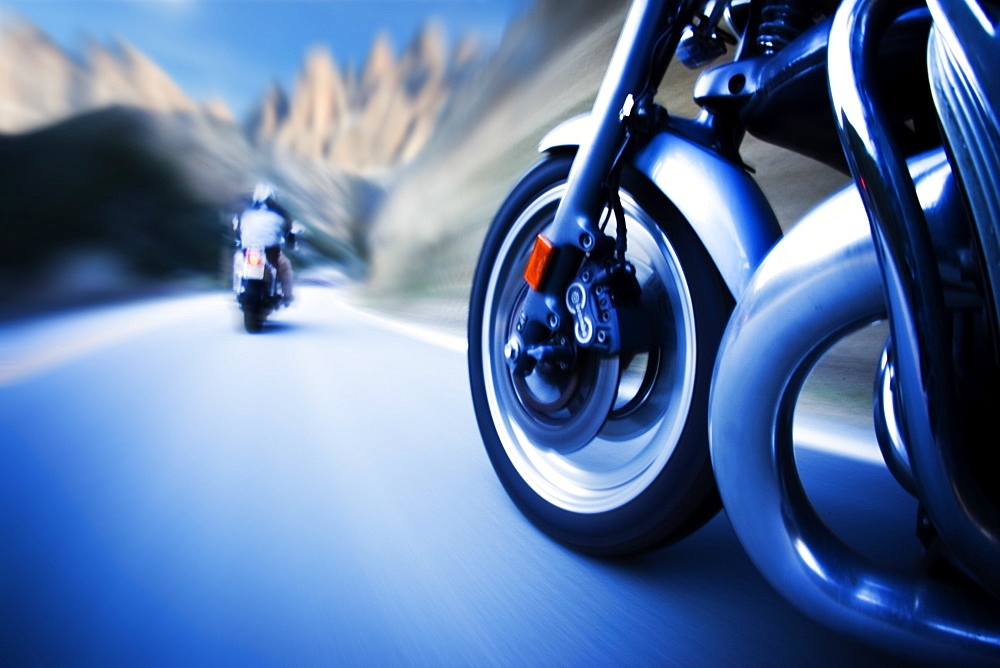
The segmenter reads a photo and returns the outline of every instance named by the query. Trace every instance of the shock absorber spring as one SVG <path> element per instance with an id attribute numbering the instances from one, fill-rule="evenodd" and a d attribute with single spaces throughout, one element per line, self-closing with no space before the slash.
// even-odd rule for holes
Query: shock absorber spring
<path id="1" fill-rule="evenodd" d="M 814 11 L 811 0 L 767 0 L 761 11 L 761 21 L 757 43 L 763 53 L 769 55 L 778 52 L 813 24 Z"/>

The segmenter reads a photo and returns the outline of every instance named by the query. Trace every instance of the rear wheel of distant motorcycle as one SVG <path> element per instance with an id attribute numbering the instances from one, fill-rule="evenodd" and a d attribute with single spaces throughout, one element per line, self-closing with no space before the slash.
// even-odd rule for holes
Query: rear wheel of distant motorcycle
<path id="1" fill-rule="evenodd" d="M 245 330 L 249 333 L 259 333 L 263 328 L 263 318 L 254 310 L 244 311 L 244 322 Z"/>
<path id="2" fill-rule="evenodd" d="M 241 306 L 243 313 L 245 330 L 249 333 L 259 333 L 263 328 L 264 317 L 260 305 L 262 300 L 261 287 L 259 281 L 248 281 L 241 299 Z"/>
<path id="3" fill-rule="evenodd" d="M 640 175 L 626 170 L 622 177 L 622 198 L 628 229 L 628 259 L 634 264 L 642 290 L 642 304 L 655 339 L 650 351 L 617 359 L 617 395 L 596 436 L 578 448 L 563 449 L 553 445 L 552 429 L 564 424 L 570 441 L 578 416 L 564 417 L 575 403 L 586 406 L 592 384 L 604 382 L 599 360 L 579 354 L 577 367 L 560 374 L 534 372 L 524 379 L 509 371 L 503 351 L 528 288 L 523 278 L 524 265 L 535 239 L 551 222 L 564 189 L 573 155 L 554 155 L 539 164 L 522 179 L 501 208 L 488 233 L 474 278 L 470 307 L 468 361 L 475 411 L 487 453 L 504 488 L 523 513 L 544 532 L 572 548 L 594 554 L 621 555 L 661 546 L 682 538 L 712 517 L 721 508 L 710 463 L 707 436 L 707 408 L 710 380 L 720 339 L 734 302 L 717 270 L 690 226 L 664 196 Z"/>

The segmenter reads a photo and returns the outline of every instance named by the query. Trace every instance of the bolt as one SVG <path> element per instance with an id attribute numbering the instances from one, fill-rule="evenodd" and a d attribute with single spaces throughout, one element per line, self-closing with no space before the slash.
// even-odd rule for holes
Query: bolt
<path id="1" fill-rule="evenodd" d="M 580 238 L 580 244 L 582 248 L 586 251 L 591 250 L 594 244 L 594 239 L 592 235 L 588 233 L 583 233 Z"/>
<path id="2" fill-rule="evenodd" d="M 965 248 L 957 250 L 957 255 L 961 278 L 968 281 L 975 280 L 977 276 L 977 268 L 975 255 L 971 249 Z"/>
<path id="3" fill-rule="evenodd" d="M 517 347 L 513 342 L 508 342 L 505 346 L 504 350 L 504 354 L 507 359 L 511 362 L 516 362 L 519 356 Z"/>
<path id="4" fill-rule="evenodd" d="M 548 317 L 548 324 L 550 329 L 556 330 L 559 326 L 559 319 L 558 315 L 554 313 L 550 313 Z"/>
<path id="5" fill-rule="evenodd" d="M 607 336 L 606 332 L 602 330 L 598 332 L 597 337 L 597 341 L 602 344 L 606 342 L 607 338 Z"/>
<path id="6" fill-rule="evenodd" d="M 589 283 L 591 279 L 591 275 L 589 271 L 584 271 L 581 275 L 581 280 L 585 283 Z"/>

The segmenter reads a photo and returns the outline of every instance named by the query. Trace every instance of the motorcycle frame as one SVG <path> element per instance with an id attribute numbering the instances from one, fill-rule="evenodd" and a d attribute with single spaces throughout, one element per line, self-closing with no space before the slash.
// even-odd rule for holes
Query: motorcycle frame
<path id="1" fill-rule="evenodd" d="M 868 298 L 889 312 L 902 416 L 900 420 L 920 496 L 946 543 L 956 545 L 971 572 L 1000 574 L 990 559 L 1000 552 L 999 518 L 965 480 L 969 474 L 956 463 L 956 414 L 950 389 L 954 381 L 941 316 L 945 311 L 938 273 L 919 269 L 937 266 L 925 217 L 905 160 L 882 125 L 871 95 L 875 44 L 890 22 L 908 6 L 905 0 L 844 0 L 837 12 L 829 40 L 828 63 L 833 106 L 845 154 L 864 206 L 851 207 L 855 215 L 868 214 L 876 251 L 866 259 L 875 290 Z M 561 290 L 593 244 L 608 196 L 603 186 L 627 137 L 622 118 L 627 96 L 641 94 L 649 81 L 658 82 L 676 48 L 679 32 L 692 18 L 693 4 L 684 0 L 668 15 L 659 3 L 639 0 L 633 3 L 591 113 L 565 122 L 545 136 L 538 148 L 543 152 L 575 149 L 576 156 L 550 232 L 555 246 L 576 251 L 559 255 L 555 278 L 529 297 L 522 312 L 537 323 L 556 323 L 566 315 Z M 744 167 L 703 141 L 667 126 L 627 154 L 627 161 L 661 190 L 691 224 L 734 296 L 739 300 L 770 248 L 783 237 L 770 205 Z M 943 635 L 964 648 L 1000 642 L 995 628 L 976 626 L 977 607 L 961 613 L 962 602 L 947 593 L 927 590 L 924 583 L 874 577 L 865 583 L 898 592 L 877 605 L 860 597 L 854 610 L 835 592 L 847 590 L 854 574 L 845 556 L 822 540 L 791 532 L 788 554 L 776 550 L 764 573 L 790 573 L 778 587 L 794 600 L 814 601 L 824 617 L 843 629 L 880 641 L 879 634 L 896 628 L 898 639 L 914 641 L 920 633 L 935 630 L 920 647 L 932 652 Z M 851 572 L 817 596 L 814 573 L 802 568 L 801 549 L 815 550 L 815 557 Z M 971 31 L 967 0 L 927 0 L 933 17 L 952 16 L 959 31 Z M 817 265 L 830 268 L 856 258 L 859 246 L 851 244 L 815 254 Z M 817 231 L 843 214 L 839 201 L 818 212 L 809 227 Z M 974 71 L 996 92 L 995 61 L 981 60 Z M 710 135 L 729 141 L 742 135 L 732 127 L 723 138 L 708 119 L 696 121 Z M 765 476 L 763 496 L 784 494 L 782 479 Z M 763 468 L 779 468 L 786 463 L 771 461 Z M 996 593 L 996 581 L 984 583 Z M 965 40 L 945 35 L 953 43 Z"/>

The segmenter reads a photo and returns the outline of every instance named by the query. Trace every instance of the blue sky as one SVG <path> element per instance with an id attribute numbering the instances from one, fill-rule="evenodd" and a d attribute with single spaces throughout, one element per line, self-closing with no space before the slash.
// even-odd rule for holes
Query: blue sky
<path id="1" fill-rule="evenodd" d="M 451 45 L 464 33 L 476 34 L 489 45 L 496 45 L 510 21 L 529 9 L 532 0 L 0 0 L 0 10 L 7 9 L 28 18 L 70 53 L 80 53 L 88 36 L 108 45 L 118 36 L 153 58 L 194 100 L 221 97 L 241 119 L 271 81 L 277 80 L 290 89 L 301 66 L 304 53 L 313 45 L 326 45 L 343 68 L 349 64 L 360 68 L 377 33 L 387 30 L 397 55 L 427 19 L 435 16 L 443 26 Z"/>

